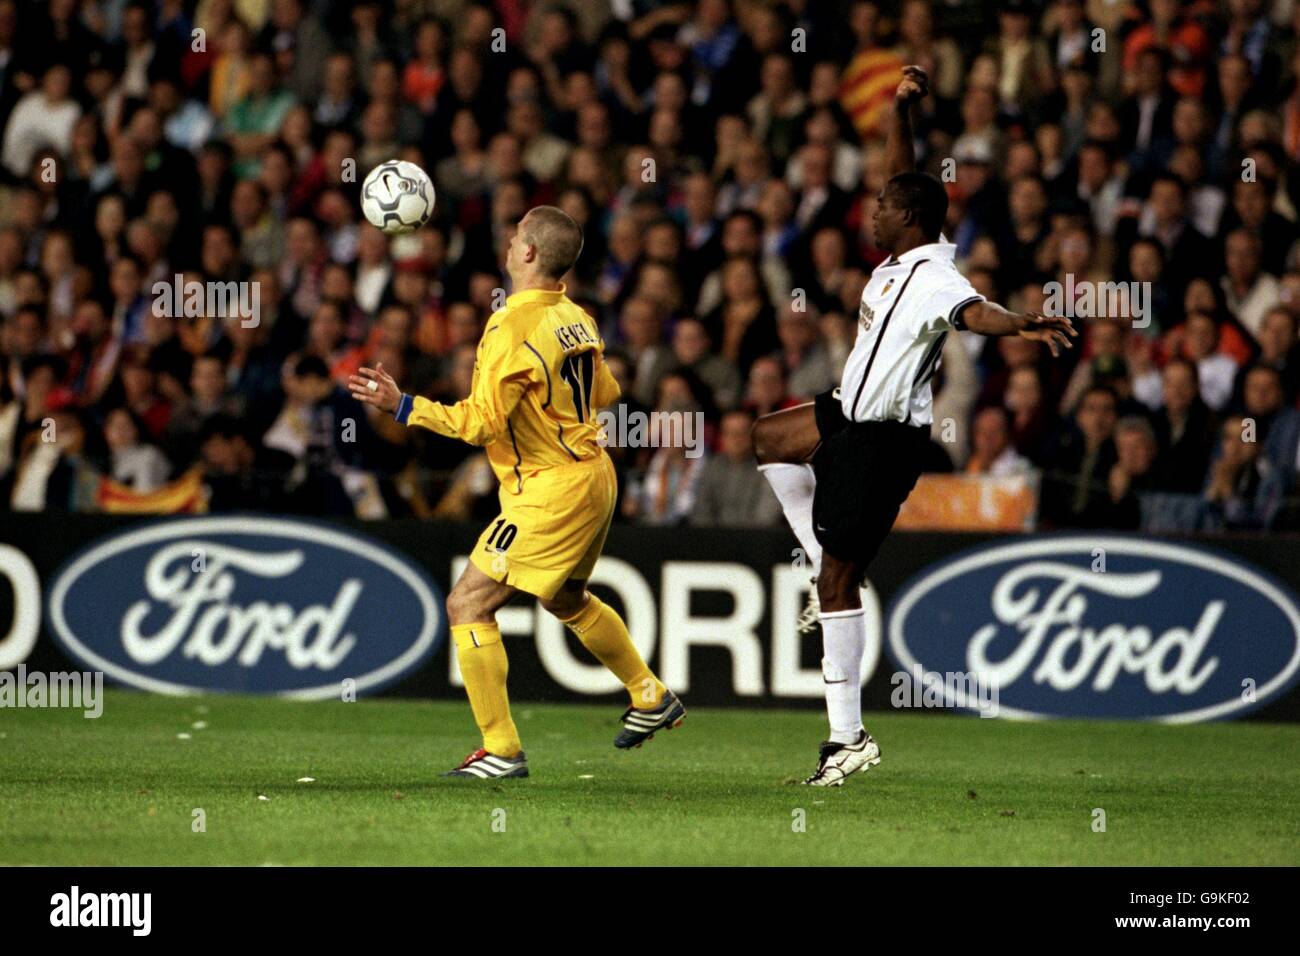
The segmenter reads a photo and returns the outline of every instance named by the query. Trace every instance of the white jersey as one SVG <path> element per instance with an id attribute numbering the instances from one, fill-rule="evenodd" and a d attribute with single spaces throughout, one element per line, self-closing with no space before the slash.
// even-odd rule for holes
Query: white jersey
<path id="1" fill-rule="evenodd" d="M 863 291 L 859 314 L 859 331 L 842 376 L 840 394 L 843 413 L 850 421 L 898 421 L 920 426 L 932 424 L 931 379 L 937 370 L 943 345 L 949 330 L 965 328 L 956 314 L 966 305 L 985 300 L 954 265 L 956 246 L 941 240 L 915 248 L 876 266 Z"/>

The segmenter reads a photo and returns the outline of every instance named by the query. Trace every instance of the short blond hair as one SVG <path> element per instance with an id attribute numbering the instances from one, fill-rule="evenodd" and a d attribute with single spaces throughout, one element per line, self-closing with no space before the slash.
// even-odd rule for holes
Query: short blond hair
<path id="1" fill-rule="evenodd" d="M 583 233 L 578 223 L 562 210 L 554 206 L 539 206 L 531 210 L 524 218 L 527 223 L 524 235 L 526 242 L 537 249 L 539 266 L 544 274 L 553 279 L 558 279 L 567 273 L 576 262 L 583 248 Z"/>

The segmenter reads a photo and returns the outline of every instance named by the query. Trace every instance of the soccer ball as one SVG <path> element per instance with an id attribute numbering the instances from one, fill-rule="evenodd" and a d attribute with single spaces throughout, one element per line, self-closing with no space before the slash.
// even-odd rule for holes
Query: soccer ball
<path id="1" fill-rule="evenodd" d="M 408 161 L 390 160 L 379 165 L 370 172 L 363 183 L 361 197 L 362 210 L 367 220 L 387 234 L 395 235 L 413 232 L 428 222 L 434 210 L 435 192 L 430 178 L 422 168 Z"/>

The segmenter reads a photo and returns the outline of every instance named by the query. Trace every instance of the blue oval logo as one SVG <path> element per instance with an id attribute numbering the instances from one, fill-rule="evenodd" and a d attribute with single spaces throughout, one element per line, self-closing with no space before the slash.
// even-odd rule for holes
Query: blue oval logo
<path id="1" fill-rule="evenodd" d="M 107 537 L 77 553 L 56 575 L 49 599 L 51 633 L 71 657 L 121 683 L 159 693 L 228 692 L 267 693 L 314 700 L 340 696 L 346 678 L 358 694 L 377 689 L 416 669 L 433 654 L 444 635 L 444 622 L 440 590 L 419 567 L 400 554 L 358 533 L 302 521 L 256 517 L 210 517 L 167 521 Z"/>
<path id="2" fill-rule="evenodd" d="M 1224 718 L 1258 707 L 1287 690 L 1300 675 L 1300 614 L 1289 588 L 1235 558 L 1196 547 L 1124 537 L 1052 536 L 976 548 L 943 562 L 909 582 L 890 605 L 887 649 L 898 666 L 909 673 L 966 674 L 997 691 L 997 712 L 1003 716 L 1135 719 L 1186 722 Z"/>

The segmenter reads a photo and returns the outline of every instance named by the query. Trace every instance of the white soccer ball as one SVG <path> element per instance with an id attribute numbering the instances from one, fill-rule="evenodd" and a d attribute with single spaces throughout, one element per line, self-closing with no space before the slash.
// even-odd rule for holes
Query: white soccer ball
<path id="1" fill-rule="evenodd" d="M 428 222 L 434 210 L 435 192 L 431 179 L 421 167 L 406 161 L 390 160 L 374 168 L 367 176 L 362 187 L 361 202 L 362 210 L 367 220 L 387 234 L 395 235 L 413 232 Z"/>

